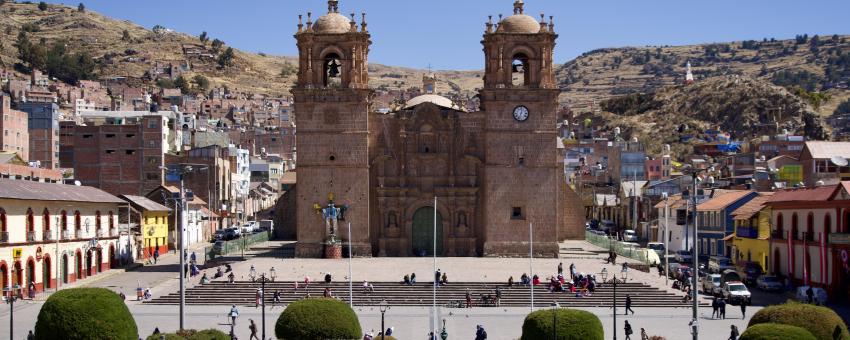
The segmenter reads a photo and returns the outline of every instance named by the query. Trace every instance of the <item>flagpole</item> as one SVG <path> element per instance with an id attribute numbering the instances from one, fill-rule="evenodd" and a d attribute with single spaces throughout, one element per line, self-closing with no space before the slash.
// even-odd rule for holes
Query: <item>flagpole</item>
<path id="1" fill-rule="evenodd" d="M 530 297 L 531 301 L 530 308 L 533 313 L 534 310 L 534 283 L 533 279 L 534 275 L 533 270 L 533 223 L 529 223 L 529 264 L 531 281 L 530 288 Z"/>
<path id="2" fill-rule="evenodd" d="M 433 263 L 434 273 L 437 273 L 437 257 L 436 253 L 437 247 L 437 198 L 435 195 L 434 200 L 434 205 L 433 228 Z M 432 300 L 432 307 L 433 311 L 432 322 L 432 330 L 436 333 L 437 328 L 436 301 L 436 288 L 439 283 L 439 278 L 435 278 L 434 283 L 432 289 L 433 293 Z"/>

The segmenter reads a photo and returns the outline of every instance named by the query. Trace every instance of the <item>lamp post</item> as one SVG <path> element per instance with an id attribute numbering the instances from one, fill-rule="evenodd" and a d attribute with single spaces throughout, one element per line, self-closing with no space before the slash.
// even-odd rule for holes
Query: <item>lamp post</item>
<path id="1" fill-rule="evenodd" d="M 273 266 L 269 271 L 271 279 L 267 278 L 265 273 L 261 273 L 259 276 L 259 281 L 261 285 L 260 296 L 260 302 L 262 306 L 261 313 L 262 321 L 261 319 L 262 335 L 262 339 L 266 339 L 265 310 L 265 284 L 268 282 L 272 282 L 276 274 Z M 257 274 L 252 265 L 251 271 Z"/>
<path id="2" fill-rule="evenodd" d="M 553 301 L 551 305 L 553 312 L 553 325 L 552 329 L 553 333 L 552 339 L 555 340 L 557 339 L 557 313 L 560 306 L 559 305 L 557 301 Z"/>
<path id="3" fill-rule="evenodd" d="M 10 322 L 9 327 L 10 335 L 10 339 L 14 339 L 14 321 L 13 323 L 14 317 L 14 303 L 17 298 L 14 294 L 14 292 L 20 289 L 20 285 L 16 284 L 10 287 L 4 287 L 3 292 L 8 295 L 7 302 L 10 306 Z"/>
<path id="4" fill-rule="evenodd" d="M 388 302 L 386 300 L 382 300 L 379 305 L 379 309 L 381 313 L 381 340 L 384 340 L 385 334 L 385 313 L 389 308 Z"/>
<path id="5" fill-rule="evenodd" d="M 692 283 L 691 287 L 692 299 L 692 319 L 690 323 L 693 340 L 698 340 L 698 305 L 697 301 L 698 293 L 697 285 L 699 274 L 698 260 L 699 254 L 698 229 L 698 217 L 697 200 L 696 193 L 698 180 L 697 175 L 702 172 L 714 172 L 714 166 L 707 169 L 697 169 L 689 166 L 682 172 L 691 175 L 692 181 L 692 192 L 687 199 L 688 204 L 692 204 L 693 218 L 693 226 L 692 271 Z"/>
<path id="6" fill-rule="evenodd" d="M 445 324 L 446 324 L 446 319 L 443 319 L 443 326 L 441 331 L 440 336 L 442 340 L 447 340 L 448 336 L 448 335 Z"/>
<path id="7" fill-rule="evenodd" d="M 663 260 L 665 264 L 665 269 L 664 273 L 665 277 L 665 286 L 669 286 L 668 282 L 669 274 L 669 262 L 668 255 L 669 257 L 668 242 L 669 237 L 668 234 L 669 212 L 669 197 L 667 192 L 663 192 L 662 196 L 665 203 L 665 226 L 664 230 L 663 239 L 665 251 Z"/>
<path id="8" fill-rule="evenodd" d="M 617 290 L 618 278 L 615 273 L 612 277 L 611 282 L 613 285 L 613 298 L 612 302 L 613 312 L 613 339 L 616 340 L 617 338 L 617 311 L 616 307 L 617 297 Z M 628 268 L 623 268 L 620 273 L 620 278 L 624 284 L 627 281 L 628 275 Z M 602 277 L 604 283 L 608 275 L 607 268 L 603 268 L 600 274 Z"/>

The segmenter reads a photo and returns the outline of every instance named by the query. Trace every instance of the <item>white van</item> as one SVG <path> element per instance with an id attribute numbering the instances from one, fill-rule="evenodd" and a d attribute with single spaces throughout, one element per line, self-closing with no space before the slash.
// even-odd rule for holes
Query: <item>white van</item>
<path id="1" fill-rule="evenodd" d="M 637 242 L 638 238 L 635 231 L 633 230 L 625 230 L 623 234 L 623 241 L 626 242 Z"/>

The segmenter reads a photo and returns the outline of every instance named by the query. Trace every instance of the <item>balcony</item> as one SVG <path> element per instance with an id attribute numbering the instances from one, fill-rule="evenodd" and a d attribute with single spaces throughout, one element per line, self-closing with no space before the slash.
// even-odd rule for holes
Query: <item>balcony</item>
<path id="1" fill-rule="evenodd" d="M 45 241 L 55 241 L 55 239 L 53 235 L 53 231 L 49 230 L 45 230 L 42 234 L 43 235 L 42 240 Z"/>
<path id="2" fill-rule="evenodd" d="M 35 242 L 36 240 L 36 232 L 34 231 L 28 231 L 27 234 L 27 242 Z"/>
<path id="3" fill-rule="evenodd" d="M 749 238 L 757 238 L 758 236 L 758 228 L 744 227 L 737 227 L 736 237 Z"/>
<path id="4" fill-rule="evenodd" d="M 0 232 L 0 243 L 8 243 L 9 241 L 9 232 L 5 231 L 1 231 L 3 232 Z"/>

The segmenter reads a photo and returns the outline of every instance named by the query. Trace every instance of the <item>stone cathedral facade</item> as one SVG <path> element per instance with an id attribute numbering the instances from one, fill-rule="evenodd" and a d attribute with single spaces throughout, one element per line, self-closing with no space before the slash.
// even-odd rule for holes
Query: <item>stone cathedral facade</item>
<path id="1" fill-rule="evenodd" d="M 371 102 L 373 93 L 368 84 L 368 57 L 371 41 L 365 14 L 358 18 L 340 15 L 338 1 L 328 1 L 328 13 L 314 20 L 311 14 L 299 21 L 296 37 L 299 53 L 298 80 L 292 91 L 295 100 L 294 115 L 297 124 L 298 178 L 296 189 L 296 256 L 321 258 L 332 239 L 347 244 L 349 223 L 353 256 L 420 256 L 433 254 L 434 226 L 436 220 L 437 256 L 526 256 L 529 251 L 529 227 L 533 228 L 534 252 L 541 256 L 558 256 L 558 240 L 583 237 L 583 221 L 580 202 L 566 184 L 556 128 L 559 90 L 554 78 L 553 51 L 557 37 L 551 17 L 538 20 L 525 14 L 522 0 L 515 1 L 513 14 L 497 22 L 487 21 L 483 41 L 485 61 L 484 87 L 480 90 L 481 111 L 469 113 L 446 98 L 433 93 L 435 78 L 425 75 L 424 94 L 408 101 L 401 109 L 386 114 L 375 112 Z M 336 229 L 330 228 L 324 217 L 331 203 L 340 217 Z"/>

